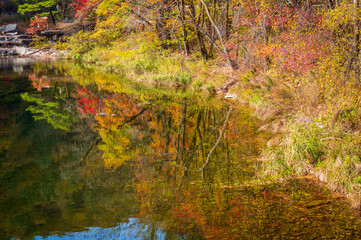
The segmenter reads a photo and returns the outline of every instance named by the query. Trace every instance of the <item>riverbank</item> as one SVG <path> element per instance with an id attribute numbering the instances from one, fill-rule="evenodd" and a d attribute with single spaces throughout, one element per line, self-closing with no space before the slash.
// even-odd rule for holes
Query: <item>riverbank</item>
<path id="1" fill-rule="evenodd" d="M 281 180 L 296 176 L 311 175 L 326 183 L 330 189 L 340 192 L 350 200 L 352 208 L 360 209 L 360 190 L 359 135 L 358 131 L 351 131 L 350 124 L 346 125 L 347 116 L 342 112 L 330 121 L 324 117 L 331 113 L 327 113 L 325 103 L 319 102 L 312 107 L 311 89 L 320 91 L 317 80 L 309 86 L 300 86 L 297 90 L 271 76 L 265 72 L 257 73 L 251 71 L 235 74 L 221 58 L 210 61 L 203 61 L 193 55 L 186 56 L 170 52 L 165 52 L 153 47 L 146 46 L 140 38 L 137 42 L 135 37 L 111 47 L 96 47 L 74 60 L 73 50 L 59 51 L 50 48 L 26 49 L 32 58 L 66 58 L 85 63 L 95 64 L 104 71 L 114 72 L 122 76 L 122 79 L 144 87 L 149 86 L 161 89 L 195 91 L 213 95 L 222 86 L 232 79 L 237 79 L 238 83 L 228 89 L 228 93 L 237 96 L 233 101 L 249 105 L 255 110 L 254 114 L 267 124 L 261 126 L 260 131 L 266 130 L 274 134 L 263 151 L 258 171 L 262 178 L 257 180 L 257 184 Z M 119 84 L 108 83 L 111 89 Z"/>
<path id="2" fill-rule="evenodd" d="M 360 106 L 358 97 L 359 87 L 350 81 L 341 88 L 339 84 L 330 85 L 325 83 L 323 79 L 330 75 L 324 75 L 321 71 L 325 66 L 321 65 L 315 69 L 314 73 L 295 75 L 274 67 L 268 70 L 257 69 L 246 67 L 235 72 L 221 56 L 206 61 L 196 54 L 177 53 L 172 50 L 165 50 L 155 45 L 148 43 L 144 37 L 135 34 L 111 44 L 100 44 L 95 41 L 93 32 L 81 32 L 69 39 L 67 59 L 100 65 L 107 71 L 113 71 L 130 81 L 171 89 L 177 89 L 182 88 L 191 91 L 203 91 L 209 94 L 213 94 L 224 85 L 232 81 L 237 83 L 221 92 L 237 96 L 237 101 L 248 104 L 255 109 L 255 115 L 267 123 L 259 129 L 272 132 L 274 136 L 269 142 L 262 155 L 263 163 L 259 169 L 259 173 L 264 176 L 265 181 L 283 179 L 292 176 L 301 176 L 310 174 L 327 183 L 331 189 L 342 193 L 351 200 L 352 208 L 359 209 L 361 205 L 359 145 L 360 141 L 358 123 L 361 118 L 358 111 Z"/>
<path id="3" fill-rule="evenodd" d="M 361 90 L 359 84 L 350 79 L 346 81 L 336 81 L 337 75 L 334 69 L 330 73 L 324 74 L 321 65 L 307 75 L 297 76 L 273 69 L 263 72 L 249 82 L 244 84 L 241 91 L 247 91 L 246 98 L 251 105 L 255 107 L 257 115 L 268 123 L 260 128 L 273 132 L 274 136 L 268 143 L 261 156 L 263 162 L 259 169 L 259 173 L 268 181 L 283 179 L 293 176 L 311 175 L 326 183 L 331 190 L 340 192 L 349 199 L 352 208 L 360 210 L 361 204 L 361 176 L 360 145 L 361 141 L 360 132 L 361 127 L 360 94 Z M 330 78 L 335 80 L 329 83 Z M 326 75 L 329 80 L 325 82 Z"/>
<path id="4" fill-rule="evenodd" d="M 319 181 L 309 178 L 289 178 L 263 184 L 248 184 L 248 180 L 254 179 L 259 151 L 265 144 L 265 134 L 257 132 L 260 122 L 252 115 L 253 111 L 248 106 L 222 101 L 216 97 L 206 97 L 199 93 L 197 97 L 161 94 L 162 88 L 152 88 L 152 92 L 146 92 L 142 85 L 125 82 L 121 75 L 107 72 L 103 68 L 84 63 L 67 61 L 41 61 L 31 60 L 26 64 L 24 59 L 2 60 L 2 92 L 7 94 L 1 98 L 3 104 L 1 146 L 0 150 L 3 157 L 1 169 L 3 195 L 0 203 L 2 220 L 0 226 L 4 239 L 22 239 L 84 236 L 90 239 L 112 239 L 121 236 L 130 237 L 154 238 L 154 232 L 164 232 L 159 238 L 217 239 L 312 238 L 327 238 L 346 239 L 361 236 L 361 220 L 359 213 L 350 209 L 345 199 L 327 189 Z M 187 90 L 170 88 L 168 93 L 181 92 Z M 23 216 L 27 216 L 18 224 L 12 224 Z M 139 93 L 128 93 L 134 86 Z M 98 231 L 89 233 L 89 227 Z M 113 229 L 121 223 L 121 229 Z M 18 75 L 22 67 L 24 74 Z M 15 206 L 8 203 L 19 202 Z"/>
<path id="5" fill-rule="evenodd" d="M 85 36 L 76 35 L 76 40 L 70 38 L 69 45 L 63 45 L 67 50 L 59 51 L 48 47 L 39 49 L 27 48 L 24 52 L 23 57 L 49 59 L 63 58 L 84 63 L 95 64 L 103 70 L 116 73 L 128 81 L 137 84 L 142 88 L 146 86 L 155 87 L 159 89 L 195 91 L 213 95 L 223 86 L 229 82 L 236 80 L 236 84 L 218 93 L 238 96 L 234 101 L 250 105 L 255 111 L 255 115 L 266 123 L 259 129 L 271 132 L 275 135 L 268 143 L 262 154 L 262 163 L 257 171 L 265 180 L 256 180 L 267 182 L 297 176 L 311 175 L 326 183 L 330 189 L 340 192 L 349 199 L 353 208 L 360 209 L 361 202 L 360 185 L 359 137 L 356 107 L 347 110 L 331 111 L 334 105 L 319 98 L 320 94 L 328 94 L 331 89 L 322 89 L 321 82 L 317 79 L 306 84 L 300 84 L 296 87 L 288 82 L 302 82 L 303 77 L 288 76 L 273 69 L 266 71 L 256 71 L 244 69 L 235 73 L 221 57 L 205 61 L 193 54 L 186 55 L 160 49 L 147 43 L 136 35 L 130 36 L 125 40 L 109 46 L 94 46 L 88 49 L 83 49 L 91 46 L 86 41 L 87 37 L 85 32 Z M 341 99 L 334 98 L 332 102 L 342 110 L 343 106 L 336 102 Z M 355 97 L 349 94 L 349 101 L 354 103 Z M 358 92 L 355 87 L 351 93 Z M 347 93 L 346 89 L 343 94 Z"/>
<path id="6" fill-rule="evenodd" d="M 26 58 L 45 59 L 57 59 L 64 58 L 66 54 L 66 51 L 59 51 L 49 47 L 45 48 L 37 48 L 22 46 L 14 46 L 16 47 L 8 48 L 0 48 L 0 56 L 10 58 L 16 57 L 17 58 Z"/>
<path id="7" fill-rule="evenodd" d="M 250 105 L 255 111 L 255 115 L 267 124 L 259 128 L 275 134 L 262 154 L 263 163 L 259 170 L 265 179 L 282 179 L 287 177 L 311 174 L 328 183 L 331 189 L 342 192 L 351 199 L 353 208 L 361 208 L 361 177 L 359 172 L 360 158 L 361 101 L 358 69 L 351 58 L 346 55 L 341 43 L 335 46 L 338 39 L 331 40 L 334 33 L 329 23 L 338 20 L 327 13 L 310 12 L 309 21 L 305 21 L 299 14 L 304 10 L 295 5 L 287 16 L 291 16 L 288 24 L 282 21 L 282 28 L 269 30 L 268 34 L 274 38 L 261 39 L 257 31 L 243 23 L 244 32 L 239 32 L 234 36 L 223 34 L 210 21 L 207 29 L 211 30 L 208 35 L 206 29 L 190 24 L 187 28 L 194 30 L 192 37 L 186 37 L 187 29 L 183 23 L 174 22 L 172 26 L 184 30 L 176 36 L 165 27 L 162 32 L 159 24 L 152 27 L 152 23 L 142 19 L 144 26 L 125 25 L 119 21 L 114 21 L 118 16 L 108 12 L 109 6 L 103 6 L 108 17 L 98 21 L 91 31 L 80 31 L 68 37 L 66 42 L 49 43 L 40 39 L 37 45 L 39 52 L 28 54 L 34 57 L 56 57 L 59 53 L 49 49 L 53 48 L 64 52 L 63 57 L 69 60 L 98 65 L 102 70 L 116 73 L 122 80 L 133 83 L 140 89 L 149 86 L 156 89 L 181 90 L 192 92 L 203 92 L 209 95 L 220 93 L 234 96 L 239 103 Z M 139 14 L 122 20 L 139 20 Z M 239 29 L 241 23 L 233 23 L 233 30 Z M 286 11 L 285 9 L 276 7 L 274 11 Z M 246 16 L 244 21 L 252 19 L 252 16 Z M 254 36 L 252 40 L 248 39 L 247 34 Z M 116 87 L 123 87 L 118 82 Z M 310 21 L 315 23 L 309 26 Z M 164 23 L 162 26 L 171 26 Z M 292 29 L 297 25 L 297 30 Z"/>
<path id="8" fill-rule="evenodd" d="M 165 50 L 153 44 L 149 44 L 144 37 L 135 34 L 111 44 L 104 45 L 95 43 L 91 32 L 81 32 L 71 37 L 67 47 L 68 51 L 65 57 L 69 60 L 96 65 L 102 68 L 106 71 L 114 72 L 120 75 L 122 79 L 126 79 L 143 85 L 147 85 L 160 88 L 165 88 L 179 90 L 183 89 L 187 91 L 204 92 L 210 94 L 214 94 L 219 86 L 223 85 L 225 79 L 231 79 L 236 77 L 228 66 L 224 62 L 222 58 L 217 58 L 206 61 L 199 56 L 192 54 L 179 53 L 170 49 Z"/>

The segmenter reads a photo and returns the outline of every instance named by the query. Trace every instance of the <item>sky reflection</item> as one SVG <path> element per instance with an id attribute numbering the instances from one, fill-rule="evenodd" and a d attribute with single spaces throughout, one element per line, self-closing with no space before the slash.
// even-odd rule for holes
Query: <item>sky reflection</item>
<path id="1" fill-rule="evenodd" d="M 81 239 L 85 239 L 89 240 L 94 239 L 100 240 L 101 239 L 120 239 L 124 240 L 129 239 L 158 239 L 160 240 L 165 239 L 165 235 L 160 227 L 161 226 L 150 226 L 143 224 L 139 223 L 139 220 L 135 218 L 130 218 L 128 223 L 122 223 L 115 227 L 108 228 L 94 227 L 89 227 L 88 231 L 67 233 L 64 235 L 60 235 L 56 234 L 45 237 L 37 236 L 36 235 L 35 240 L 64 240 Z M 152 229 L 155 227 L 157 229 Z"/>

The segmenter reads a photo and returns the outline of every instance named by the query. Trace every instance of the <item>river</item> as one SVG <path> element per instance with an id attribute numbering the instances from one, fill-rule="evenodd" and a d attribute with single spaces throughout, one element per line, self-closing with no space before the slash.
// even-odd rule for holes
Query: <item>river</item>
<path id="1" fill-rule="evenodd" d="M 338 194 L 330 191 L 321 183 L 311 178 L 296 178 L 285 181 L 266 183 L 259 180 L 256 174 L 261 164 L 260 155 L 270 134 L 258 130 L 262 122 L 254 117 L 250 108 L 233 100 L 226 100 L 200 92 L 188 92 L 186 86 L 177 86 L 176 90 L 167 86 L 151 86 L 141 82 L 130 82 L 120 74 L 108 73 L 95 66 L 66 62 L 49 62 L 24 59 L 0 59 L 0 239 L 213 239 L 361 239 L 361 219 L 358 212 L 351 209 L 349 203 Z"/>

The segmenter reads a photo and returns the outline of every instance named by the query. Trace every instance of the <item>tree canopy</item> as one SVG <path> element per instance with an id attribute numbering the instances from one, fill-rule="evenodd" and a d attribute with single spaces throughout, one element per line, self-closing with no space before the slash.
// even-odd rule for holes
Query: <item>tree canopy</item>
<path id="1" fill-rule="evenodd" d="M 19 13 L 22 14 L 34 12 L 44 11 L 45 10 L 49 12 L 49 15 L 53 23 L 55 24 L 55 19 L 53 15 L 53 10 L 52 8 L 57 5 L 59 1 L 55 0 L 44 0 L 40 1 L 30 0 L 26 0 L 21 4 L 19 5 L 18 10 Z"/>

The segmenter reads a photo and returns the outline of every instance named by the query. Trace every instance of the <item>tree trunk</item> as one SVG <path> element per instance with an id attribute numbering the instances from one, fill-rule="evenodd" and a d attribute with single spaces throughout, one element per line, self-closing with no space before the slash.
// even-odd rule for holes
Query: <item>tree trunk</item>
<path id="1" fill-rule="evenodd" d="M 220 41 L 223 53 L 225 56 L 227 62 L 232 69 L 235 70 L 239 69 L 239 67 L 236 63 L 231 60 L 229 53 L 226 47 L 225 46 L 224 39 L 223 41 L 222 35 L 219 29 L 215 23 L 212 17 L 204 0 L 200 0 L 205 9 L 207 15 L 211 24 L 214 28 L 217 34 L 218 34 L 219 40 Z"/>
<path id="2" fill-rule="evenodd" d="M 359 20 L 358 7 L 359 9 L 359 0 L 353 0 L 353 8 L 354 6 L 353 13 L 353 28 L 352 49 L 350 55 L 348 59 L 348 63 L 345 74 L 347 78 L 352 70 L 354 71 L 354 76 L 355 80 L 359 80 L 359 58 L 360 50 L 359 43 L 360 39 Z M 345 84 L 346 80 L 344 80 Z"/>
<path id="3" fill-rule="evenodd" d="M 229 17 L 229 2 L 231 1 L 227 0 L 226 1 L 226 15 L 225 19 L 226 17 L 225 24 L 225 36 L 226 40 L 228 39 L 230 35 L 230 31 L 229 31 L 231 23 Z"/>
<path id="4" fill-rule="evenodd" d="M 195 29 L 198 42 L 200 51 L 203 58 L 204 59 L 208 59 L 209 57 L 207 50 L 205 46 L 202 34 L 198 28 L 196 26 L 196 29 Z M 200 26 L 200 24 L 203 18 L 202 16 L 203 14 L 203 13 L 202 9 L 198 16 L 198 19 L 196 20 L 196 14 L 194 5 L 192 0 L 192 2 L 189 5 L 191 19 L 194 19 L 194 22 L 196 22 L 196 25 Z"/>
<path id="5" fill-rule="evenodd" d="M 359 80 L 359 60 L 360 48 L 359 44 L 360 40 L 359 18 L 359 12 L 358 14 L 359 8 L 359 0 L 353 0 L 354 6 L 355 15 L 354 18 L 354 36 L 353 36 L 354 60 L 355 65 L 354 66 L 354 72 L 355 76 L 354 76 L 356 80 Z"/>
<path id="6" fill-rule="evenodd" d="M 55 25 L 56 24 L 55 19 L 52 12 L 51 8 L 48 9 L 49 13 L 49 14 L 53 24 Z"/>
<path id="7" fill-rule="evenodd" d="M 188 55 L 189 51 L 189 47 L 188 40 L 187 41 L 188 36 L 186 28 L 185 19 L 185 5 L 184 0 L 181 0 L 180 12 L 181 16 L 182 28 L 183 31 L 184 45 L 186 55 Z"/>

